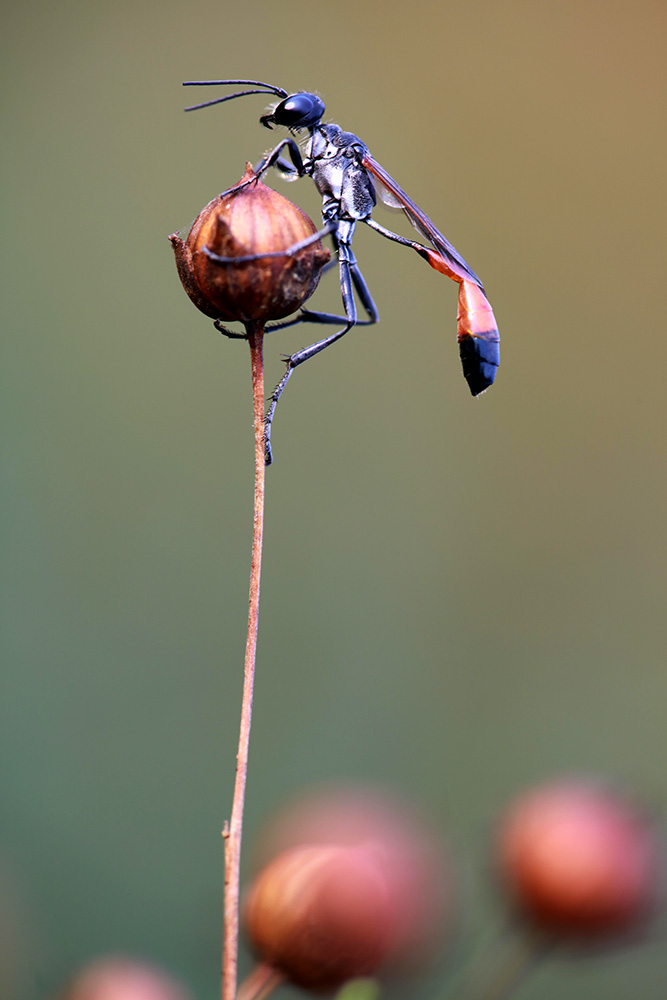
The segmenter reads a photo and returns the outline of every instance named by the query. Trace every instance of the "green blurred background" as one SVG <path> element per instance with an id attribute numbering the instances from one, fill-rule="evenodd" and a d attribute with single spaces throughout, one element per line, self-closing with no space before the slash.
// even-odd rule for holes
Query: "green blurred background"
<path id="1" fill-rule="evenodd" d="M 353 333 L 295 375 L 277 413 L 268 500 L 256 702 L 247 805 L 247 852 L 267 814 L 298 789 L 332 777 L 377 782 L 408 794 L 451 839 L 467 874 L 470 961 L 503 920 L 489 877 L 488 838 L 497 809 L 523 787 L 554 775 L 579 771 L 617 777 L 662 812 L 667 795 L 665 364 L 665 37 L 667 10 L 662 0 L 576 2 L 362 3 L 64 2 L 25 1 L 4 11 L 2 75 L 5 190 L 1 279 L 5 287 L 4 484 L 1 903 L 8 951 L 2 994 L 27 1000 L 47 997 L 75 965 L 106 951 L 124 951 L 163 963 L 204 999 L 218 992 L 223 822 L 231 801 L 247 599 L 252 501 L 252 417 L 247 347 L 224 339 L 190 303 L 178 282 L 167 234 L 184 226 L 272 143 L 257 121 L 266 103 L 258 96 L 187 116 L 181 80 L 246 76 L 323 94 L 331 120 L 358 134 L 482 276 L 501 327 L 503 360 L 494 389 L 475 402 L 462 381 L 455 340 L 456 287 L 413 254 L 361 227 L 355 250 L 383 317 L 378 327 Z M 589 962 L 552 961 L 522 988 L 527 998 L 661 996 L 667 974 L 663 927 L 655 944 Z M 280 355 L 308 343 L 309 330 L 298 327 L 267 341 L 268 382 L 282 373 Z M 309 181 L 288 187 L 272 182 L 318 219 L 318 197 Z M 336 278 L 318 292 L 320 306 L 337 308 Z"/>

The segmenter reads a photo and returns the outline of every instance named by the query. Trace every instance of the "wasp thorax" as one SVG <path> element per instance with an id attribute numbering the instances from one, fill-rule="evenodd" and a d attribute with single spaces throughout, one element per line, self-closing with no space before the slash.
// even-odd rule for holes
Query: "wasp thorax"
<path id="1" fill-rule="evenodd" d="M 316 289 L 323 266 L 331 256 L 318 239 L 292 256 L 280 256 L 282 252 L 310 237 L 317 231 L 314 223 L 300 208 L 256 178 L 251 165 L 247 164 L 246 171 L 239 184 L 212 200 L 198 215 L 184 242 L 175 232 L 169 238 L 174 249 L 178 271 L 184 288 L 195 305 L 209 317 L 226 321 L 259 322 L 281 319 L 298 309 Z M 256 260 L 242 259 L 256 255 Z"/>

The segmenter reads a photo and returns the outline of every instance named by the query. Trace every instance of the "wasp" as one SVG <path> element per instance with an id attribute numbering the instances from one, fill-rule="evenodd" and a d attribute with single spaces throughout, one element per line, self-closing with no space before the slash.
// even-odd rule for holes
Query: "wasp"
<path id="1" fill-rule="evenodd" d="M 322 198 L 323 227 L 318 235 L 330 235 L 337 253 L 344 316 L 301 309 L 296 317 L 270 326 L 275 330 L 304 322 L 341 327 L 333 333 L 286 358 L 287 370 L 270 398 L 266 419 L 266 464 L 271 462 L 270 433 L 275 407 L 294 369 L 342 338 L 353 326 L 376 324 L 380 315 L 352 251 L 352 241 L 357 223 L 363 223 L 388 240 L 413 249 L 436 270 L 459 283 L 457 335 L 464 377 L 474 397 L 493 384 L 499 362 L 499 335 L 495 318 L 479 277 L 421 209 L 377 161 L 360 138 L 335 124 L 322 123 L 326 108 L 319 95 L 304 91 L 293 93 L 261 81 L 243 80 L 187 81 L 184 86 L 246 86 L 250 88 L 186 108 L 188 112 L 252 94 L 273 95 L 279 99 L 270 112 L 260 116 L 260 123 L 270 129 L 281 125 L 290 132 L 254 167 L 257 177 L 273 167 L 289 179 L 311 176 Z M 428 245 L 406 238 L 380 225 L 372 216 L 378 197 L 390 206 L 400 208 Z M 303 132 L 308 133 L 303 152 L 293 137 Z M 355 291 L 366 318 L 358 319 Z M 300 243 L 287 252 L 298 252 Z M 208 250 L 209 257 L 215 261 L 217 256 Z"/>

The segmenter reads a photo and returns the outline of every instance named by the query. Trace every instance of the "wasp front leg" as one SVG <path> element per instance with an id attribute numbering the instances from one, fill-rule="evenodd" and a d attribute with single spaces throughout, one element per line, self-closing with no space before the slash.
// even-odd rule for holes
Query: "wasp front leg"
<path id="1" fill-rule="evenodd" d="M 276 166 L 285 173 L 295 172 L 300 178 L 304 176 L 306 171 L 299 147 L 292 137 L 286 137 L 277 146 L 262 158 L 253 170 L 258 178 L 271 167 Z M 294 166 L 289 165 L 280 155 L 286 149 Z"/>

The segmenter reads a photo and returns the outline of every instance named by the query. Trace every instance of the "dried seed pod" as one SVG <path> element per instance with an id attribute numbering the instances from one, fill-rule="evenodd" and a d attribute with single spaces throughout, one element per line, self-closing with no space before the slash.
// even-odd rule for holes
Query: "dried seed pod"
<path id="1" fill-rule="evenodd" d="M 259 322 L 281 319 L 298 309 L 316 289 L 323 266 L 331 256 L 318 239 L 293 256 L 261 256 L 251 261 L 240 259 L 255 255 L 278 254 L 312 236 L 317 230 L 311 219 L 293 203 L 257 179 L 251 165 L 247 164 L 245 175 L 237 185 L 212 200 L 198 215 L 184 242 L 176 232 L 170 236 L 182 284 L 194 304 L 209 317 L 226 321 Z M 211 258 L 204 250 L 227 259 L 224 263 Z"/>
<path id="2" fill-rule="evenodd" d="M 351 977 L 378 976 L 387 981 L 420 973 L 451 941 L 457 902 L 450 862 L 440 838 L 435 839 L 418 815 L 402 802 L 369 786 L 320 789 L 290 804 L 266 825 L 258 850 L 260 870 L 247 895 L 244 911 L 246 929 L 260 958 L 298 985 L 318 991 L 335 989 Z"/>
<path id="3" fill-rule="evenodd" d="M 509 808 L 500 824 L 497 842 L 499 868 L 507 887 L 526 917 L 543 929 L 578 941 L 635 933 L 651 912 L 656 901 L 662 858 L 654 823 L 632 802 L 615 791 L 590 781 L 566 781 L 543 786 L 525 795 Z"/>
<path id="4" fill-rule="evenodd" d="M 190 994 L 159 968 L 131 958 L 122 956 L 108 956 L 93 961 L 78 972 L 58 996 L 57 1000 L 190 1000 Z"/>
<path id="5" fill-rule="evenodd" d="M 442 837 L 430 829 L 423 817 L 404 801 L 375 786 L 342 784 L 314 789 L 290 802 L 267 823 L 255 848 L 256 864 L 262 868 L 274 858 L 299 846 L 358 848 L 370 853 L 381 868 L 391 903 L 383 917 L 388 937 L 381 973 L 389 978 L 418 974 L 446 949 L 454 938 L 461 904 L 452 858 Z"/>
<path id="6" fill-rule="evenodd" d="M 360 848 L 320 845 L 304 845 L 279 854 L 258 876 L 249 891 L 244 912 L 245 925 L 252 943 L 264 963 L 274 967 L 299 986 L 317 991 L 330 991 L 352 978 L 372 975 L 386 958 L 391 939 L 393 899 L 381 866 L 373 853 Z"/>

